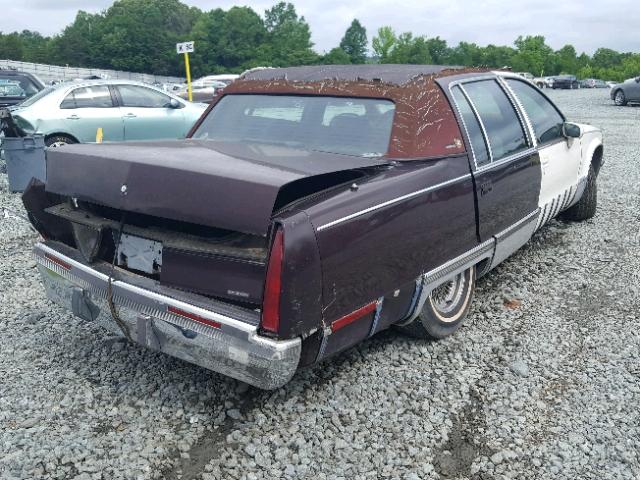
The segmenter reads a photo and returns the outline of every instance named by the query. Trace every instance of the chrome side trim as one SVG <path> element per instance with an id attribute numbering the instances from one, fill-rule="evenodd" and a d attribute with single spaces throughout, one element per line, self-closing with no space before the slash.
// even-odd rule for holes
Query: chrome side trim
<path id="1" fill-rule="evenodd" d="M 462 83 L 458 85 L 461 90 L 467 101 L 471 107 L 476 118 L 479 124 L 484 137 L 485 143 L 488 150 L 489 160 L 489 164 L 493 163 L 494 159 L 490 140 L 486 129 L 484 123 L 477 110 L 475 105 L 468 94 Z M 476 162 L 476 170 L 479 168 Z"/>
<path id="2" fill-rule="evenodd" d="M 482 173 L 502 166 L 509 163 L 532 155 L 538 151 L 534 148 L 531 147 L 503 158 L 497 161 L 484 165 L 477 169 L 475 173 Z"/>
<path id="3" fill-rule="evenodd" d="M 407 325 L 413 320 L 411 316 L 414 311 L 421 294 L 422 290 L 423 282 L 423 277 L 422 275 L 415 280 L 415 289 L 410 302 L 409 307 L 403 319 L 396 323 L 396 325 L 401 326 Z"/>
<path id="4" fill-rule="evenodd" d="M 397 325 L 407 325 L 417 318 L 432 290 L 439 285 L 475 264 L 480 260 L 487 259 L 492 257 L 495 244 L 495 239 L 491 238 L 468 251 L 420 276 L 416 281 L 419 285 L 418 299 L 413 306 L 413 311 L 410 311 L 407 317 Z"/>
<path id="5" fill-rule="evenodd" d="M 490 77 L 474 77 L 452 82 L 448 85 L 449 95 L 453 102 L 461 120 L 471 148 L 476 174 L 487 171 L 523 157 L 531 155 L 537 152 L 537 148 L 535 138 L 531 125 L 527 117 L 523 117 L 524 110 L 514 95 L 505 87 L 505 83 L 501 78 L 488 76 Z M 483 122 L 473 102 L 464 87 L 464 84 L 494 79 L 498 85 L 505 93 L 517 116 L 528 144 L 528 148 L 524 150 L 495 161 L 489 137 Z M 453 94 L 452 87 L 458 86 L 469 104 L 480 126 L 488 150 L 489 158 L 489 162 L 479 167 L 470 141 L 470 137 L 459 107 Z"/>
<path id="6" fill-rule="evenodd" d="M 488 271 L 494 268 L 521 247 L 529 241 L 536 229 L 540 213 L 540 209 L 538 208 L 514 224 L 495 235 L 496 241 L 496 247 Z"/>
<path id="7" fill-rule="evenodd" d="M 527 215 L 517 222 L 511 225 L 494 236 L 499 237 L 503 237 L 512 233 L 524 226 L 524 224 L 532 220 L 537 218 L 540 213 L 540 207 L 535 210 Z"/>
<path id="8" fill-rule="evenodd" d="M 526 112 L 522 104 L 513 91 L 509 87 L 504 78 L 497 76 L 496 78 L 498 83 L 507 96 L 515 111 L 519 119 L 528 143 L 531 148 L 536 148 L 537 146 L 533 129 Z"/>
<path id="9" fill-rule="evenodd" d="M 377 302 L 374 318 L 371 327 L 370 331 L 368 336 L 370 337 L 374 335 L 376 333 L 381 314 L 384 301 L 384 297 L 380 297 Z"/>
<path id="10" fill-rule="evenodd" d="M 469 173 L 423 189 L 398 197 L 359 211 L 338 219 L 332 221 L 318 227 L 316 231 L 321 231 L 352 219 L 405 200 L 440 189 L 467 179 L 472 177 L 470 173 Z"/>

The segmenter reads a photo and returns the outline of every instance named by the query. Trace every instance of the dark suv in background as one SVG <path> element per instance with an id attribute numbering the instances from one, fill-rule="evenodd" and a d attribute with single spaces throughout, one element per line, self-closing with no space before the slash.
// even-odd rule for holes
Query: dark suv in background
<path id="1" fill-rule="evenodd" d="M 560 75 L 558 76 L 554 76 L 552 86 L 553 89 L 576 89 L 580 87 L 579 82 L 575 76 L 571 75 Z"/>
<path id="2" fill-rule="evenodd" d="M 0 69 L 0 108 L 3 107 L 15 105 L 21 102 L 42 90 L 46 86 L 36 77 L 28 73 L 12 70 Z"/>

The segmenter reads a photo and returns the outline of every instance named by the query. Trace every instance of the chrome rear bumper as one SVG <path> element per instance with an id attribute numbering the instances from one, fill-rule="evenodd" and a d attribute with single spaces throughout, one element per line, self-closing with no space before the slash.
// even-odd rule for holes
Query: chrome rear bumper
<path id="1" fill-rule="evenodd" d="M 112 299 L 118 316 L 128 328 L 132 341 L 264 389 L 278 388 L 288 382 L 296 371 L 301 351 L 300 338 L 281 342 L 258 335 L 258 313 L 198 297 L 198 301 L 185 300 L 185 294 L 165 287 L 154 288 L 155 283 L 143 278 L 149 288 L 144 288 L 127 281 L 127 273 L 118 270 L 111 283 Z M 74 255 L 75 251 L 55 242 L 38 243 L 34 249 L 34 255 L 49 299 L 69 310 L 79 317 L 99 324 L 116 334 L 125 335 L 112 316 L 107 297 L 109 276 L 106 264 L 90 267 Z"/>

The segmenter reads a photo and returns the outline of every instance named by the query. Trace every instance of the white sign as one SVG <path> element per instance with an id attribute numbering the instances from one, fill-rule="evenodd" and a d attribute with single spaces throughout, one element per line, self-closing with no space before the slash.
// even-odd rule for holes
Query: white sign
<path id="1" fill-rule="evenodd" d="M 191 42 L 177 43 L 176 46 L 177 54 L 190 53 L 194 52 L 194 43 L 192 40 Z"/>

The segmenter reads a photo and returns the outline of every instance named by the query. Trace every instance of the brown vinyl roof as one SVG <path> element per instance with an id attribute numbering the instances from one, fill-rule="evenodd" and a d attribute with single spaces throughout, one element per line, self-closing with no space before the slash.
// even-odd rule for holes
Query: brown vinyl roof
<path id="1" fill-rule="evenodd" d="M 358 82 L 379 82 L 401 86 L 407 84 L 416 77 L 426 75 L 437 77 L 445 70 L 461 70 L 463 67 L 436 65 L 375 64 L 366 64 L 364 65 L 330 65 L 256 69 L 245 73 L 241 78 L 247 80 L 282 80 L 294 82 L 311 82 L 327 80 L 336 80 Z"/>
<path id="2" fill-rule="evenodd" d="M 223 94 L 213 100 L 210 109 L 224 96 L 232 94 L 317 95 L 345 97 L 384 98 L 393 101 L 396 107 L 393 127 L 387 157 L 403 159 L 438 157 L 465 153 L 465 149 L 458 123 L 446 95 L 434 80 L 442 77 L 486 70 L 434 65 L 373 65 L 337 65 L 255 69 L 244 73 L 240 78 L 224 89 Z M 192 131 L 199 126 L 198 121 Z"/>

